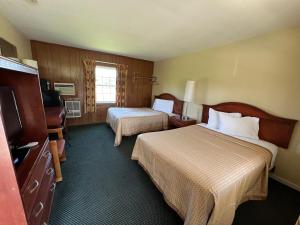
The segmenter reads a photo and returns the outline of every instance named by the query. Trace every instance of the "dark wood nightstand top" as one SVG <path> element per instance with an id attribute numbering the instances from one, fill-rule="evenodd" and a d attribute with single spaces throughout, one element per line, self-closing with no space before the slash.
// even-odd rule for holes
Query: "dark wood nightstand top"
<path id="1" fill-rule="evenodd" d="M 196 120 L 194 119 L 190 119 L 184 120 L 179 116 L 173 116 L 169 118 L 169 124 L 170 128 L 174 128 L 175 127 L 180 128 L 178 127 L 183 127 L 196 124 Z"/>

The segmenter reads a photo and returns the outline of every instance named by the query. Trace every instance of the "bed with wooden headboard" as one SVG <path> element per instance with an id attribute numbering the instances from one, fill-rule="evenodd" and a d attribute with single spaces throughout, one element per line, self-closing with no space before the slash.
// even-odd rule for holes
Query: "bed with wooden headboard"
<path id="1" fill-rule="evenodd" d="M 138 136 L 132 154 L 132 159 L 137 160 L 149 175 L 154 183 L 163 194 L 166 201 L 184 220 L 184 224 L 188 225 L 197 224 L 217 224 L 228 225 L 232 224 L 236 208 L 242 203 L 249 200 L 261 200 L 266 198 L 268 187 L 268 173 L 274 156 L 271 150 L 264 146 L 236 138 L 199 125 L 194 125 L 172 130 L 142 134 Z M 260 117 L 260 122 L 259 138 L 271 142 L 281 147 L 288 147 L 296 121 L 271 115 L 256 107 L 247 104 L 230 102 L 211 106 L 203 105 L 202 123 L 207 123 L 209 114 L 209 108 L 225 112 L 239 112 L 244 116 Z"/>
<path id="2" fill-rule="evenodd" d="M 164 130 L 168 129 L 168 119 L 170 114 L 154 110 L 150 108 L 128 108 L 112 107 L 108 109 L 106 122 L 109 124 L 116 135 L 114 145 L 119 146 L 122 140 L 122 136 L 129 136 L 141 133 L 156 131 Z M 183 105 L 183 101 L 178 99 L 173 95 L 168 93 L 164 93 L 154 97 L 157 99 L 161 99 L 166 100 L 173 101 L 173 111 L 172 115 L 176 114 L 181 116 Z"/>
<path id="3" fill-rule="evenodd" d="M 208 122 L 209 113 L 209 109 L 212 108 L 215 110 L 229 113 L 234 112 L 240 112 L 244 116 L 248 116 L 255 117 L 259 118 L 259 138 L 266 141 L 270 142 L 280 147 L 284 148 L 288 148 L 294 128 L 297 121 L 296 120 L 279 117 L 268 113 L 257 107 L 248 104 L 236 102 L 225 102 L 227 103 L 222 103 L 214 105 L 203 105 L 203 109 L 201 122 L 206 123 Z"/>
<path id="4" fill-rule="evenodd" d="M 173 113 L 178 115 L 182 115 L 183 107 L 184 102 L 181 100 L 180 100 L 173 95 L 168 93 L 163 93 L 161 94 L 156 96 L 153 98 L 158 99 L 169 100 L 174 102 L 173 109 Z"/>

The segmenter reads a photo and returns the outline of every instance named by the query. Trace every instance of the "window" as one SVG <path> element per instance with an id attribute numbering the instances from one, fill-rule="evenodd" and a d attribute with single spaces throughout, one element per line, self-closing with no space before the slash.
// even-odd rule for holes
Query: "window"
<path id="1" fill-rule="evenodd" d="M 116 80 L 117 72 L 116 68 L 112 67 L 98 66 L 96 66 L 95 78 L 96 82 L 96 103 L 115 103 L 116 101 Z"/>

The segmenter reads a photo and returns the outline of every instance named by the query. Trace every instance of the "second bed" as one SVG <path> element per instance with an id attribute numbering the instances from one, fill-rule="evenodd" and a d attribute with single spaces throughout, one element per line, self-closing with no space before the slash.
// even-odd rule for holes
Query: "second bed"
<path id="1" fill-rule="evenodd" d="M 164 130 L 168 129 L 168 122 L 169 116 L 181 115 L 183 106 L 183 101 L 179 100 L 174 96 L 167 93 L 163 93 L 163 94 L 156 96 L 155 95 L 155 99 L 167 100 L 173 102 L 172 109 L 168 113 L 161 111 L 156 110 L 149 108 L 131 108 L 113 107 L 108 109 L 107 118 L 106 122 L 110 125 L 115 134 L 115 140 L 114 145 L 119 146 L 122 140 L 122 136 L 130 136 L 136 134 L 148 132 Z"/>

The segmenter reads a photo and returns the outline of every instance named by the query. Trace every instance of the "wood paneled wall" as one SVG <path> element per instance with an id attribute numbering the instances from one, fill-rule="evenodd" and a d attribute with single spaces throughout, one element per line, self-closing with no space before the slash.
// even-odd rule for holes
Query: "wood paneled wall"
<path id="1" fill-rule="evenodd" d="M 33 59 L 38 61 L 40 77 L 51 81 L 52 82 L 64 82 L 75 83 L 76 87 L 76 96 L 65 97 L 65 99 L 81 99 L 82 114 L 82 118 L 71 119 L 67 120 L 69 125 L 89 124 L 90 123 L 105 122 L 107 109 L 111 105 L 103 104 L 97 105 L 97 112 L 84 114 L 83 112 L 84 86 L 83 65 L 82 60 L 87 58 L 102 61 L 128 65 L 129 67 L 127 85 L 127 101 L 129 107 L 147 107 L 151 105 L 152 87 L 152 82 L 146 79 L 141 79 L 133 80 L 133 75 L 138 74 L 144 76 L 152 76 L 154 63 L 150 61 L 143 60 L 105 53 L 87 50 L 65 46 L 37 41 L 31 41 L 32 54 Z"/>

